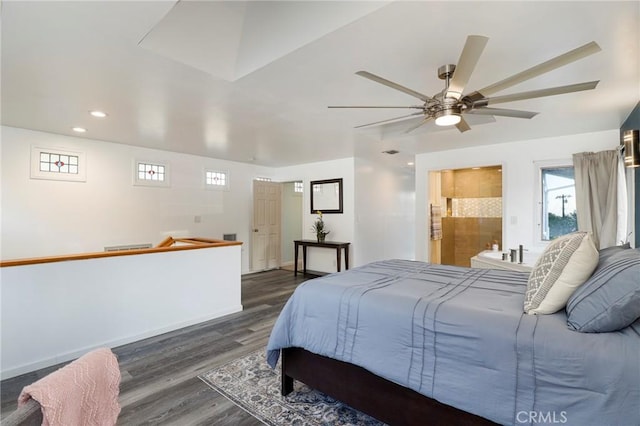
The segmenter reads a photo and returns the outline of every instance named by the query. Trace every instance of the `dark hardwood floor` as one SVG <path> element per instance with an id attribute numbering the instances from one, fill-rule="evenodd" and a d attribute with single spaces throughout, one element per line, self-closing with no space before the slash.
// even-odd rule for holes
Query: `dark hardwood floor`
<path id="1" fill-rule="evenodd" d="M 304 277 L 285 270 L 275 270 L 242 276 L 242 303 L 245 310 L 241 312 L 122 346 L 111 349 L 118 357 L 122 377 L 120 391 L 121 412 L 117 425 L 169 424 L 174 425 L 257 425 L 261 423 L 207 386 L 197 376 L 212 368 L 266 346 L 271 328 L 284 304 L 296 287 L 311 276 Z M 1 381 L 1 411 L 3 417 L 15 409 L 17 398 L 22 388 L 64 365 L 62 364 Z"/>

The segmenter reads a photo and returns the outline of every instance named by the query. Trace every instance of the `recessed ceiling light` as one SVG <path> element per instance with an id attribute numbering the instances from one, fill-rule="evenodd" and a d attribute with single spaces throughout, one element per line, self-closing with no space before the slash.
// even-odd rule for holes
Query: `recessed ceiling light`
<path id="1" fill-rule="evenodd" d="M 80 127 L 73 127 L 72 130 L 79 133 L 84 133 L 88 130 L 87 129 Z"/>
<path id="2" fill-rule="evenodd" d="M 409 166 L 413 166 L 414 164 L 414 162 L 408 162 L 407 165 Z"/>
<path id="3" fill-rule="evenodd" d="M 100 111 L 96 110 L 92 110 L 94 111 L 89 111 L 90 115 L 97 118 L 105 118 L 109 115 L 107 113 Z"/>

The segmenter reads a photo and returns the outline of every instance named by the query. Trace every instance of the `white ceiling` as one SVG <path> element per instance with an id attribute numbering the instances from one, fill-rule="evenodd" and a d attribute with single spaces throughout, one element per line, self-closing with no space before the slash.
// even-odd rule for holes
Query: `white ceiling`
<path id="1" fill-rule="evenodd" d="M 32 2 L 2 1 L 2 124 L 72 136 L 71 126 L 86 126 L 88 138 L 271 166 L 282 166 L 361 155 L 373 157 L 390 148 L 400 150 L 400 162 L 412 158 L 414 154 L 461 147 L 619 128 L 640 98 L 640 2 L 457 2 L 408 1 L 382 2 L 347 1 L 201 2 L 148 1 L 134 2 Z M 498 95 L 600 79 L 596 90 L 499 105 L 503 107 L 541 112 L 531 120 L 497 117 L 495 122 L 472 125 L 472 130 L 462 134 L 454 128 L 435 132 L 425 128 L 408 135 L 395 127 L 383 133 L 380 128 L 353 129 L 357 125 L 402 115 L 405 110 L 371 110 L 327 109 L 328 105 L 416 105 L 414 98 L 353 74 L 363 69 L 432 96 L 445 86 L 437 76 L 437 67 L 457 61 L 468 34 L 481 34 L 490 38 L 465 92 L 481 88 L 593 40 L 603 51 L 516 86 Z M 93 109 L 105 110 L 110 116 L 100 121 L 87 115 Z"/>

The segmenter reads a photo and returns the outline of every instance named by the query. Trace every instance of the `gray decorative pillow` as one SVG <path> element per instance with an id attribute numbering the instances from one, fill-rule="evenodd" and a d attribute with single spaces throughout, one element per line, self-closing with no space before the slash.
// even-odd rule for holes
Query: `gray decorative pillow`
<path id="1" fill-rule="evenodd" d="M 582 332 L 607 332 L 616 331 L 628 326 L 640 317 L 640 248 L 631 250 L 623 250 L 610 256 L 603 265 L 599 266 L 591 278 L 572 295 L 567 304 L 567 321 L 569 328 Z"/>
<path id="2" fill-rule="evenodd" d="M 609 247 L 599 250 L 599 260 L 598 265 L 596 269 L 599 269 L 603 263 L 607 261 L 610 257 L 624 250 L 631 248 L 629 243 L 622 245 Z"/>
<path id="3" fill-rule="evenodd" d="M 527 314 L 552 314 L 563 308 L 574 291 L 588 279 L 598 264 L 599 254 L 590 235 L 585 232 L 576 232 L 557 238 L 551 242 L 536 262 L 528 280 L 525 296 L 524 309 Z"/>

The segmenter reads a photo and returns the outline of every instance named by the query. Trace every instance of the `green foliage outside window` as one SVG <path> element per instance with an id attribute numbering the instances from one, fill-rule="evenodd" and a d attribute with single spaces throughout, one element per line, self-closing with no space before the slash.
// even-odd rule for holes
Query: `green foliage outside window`
<path id="1" fill-rule="evenodd" d="M 577 215 L 575 211 L 568 214 L 563 217 L 550 212 L 548 213 L 549 235 L 549 239 L 552 240 L 560 236 L 573 232 L 577 231 Z"/>

